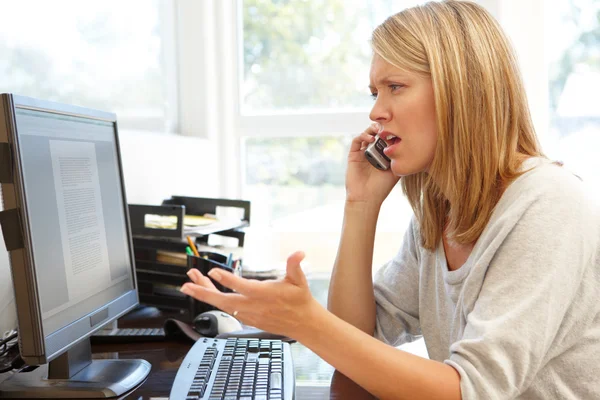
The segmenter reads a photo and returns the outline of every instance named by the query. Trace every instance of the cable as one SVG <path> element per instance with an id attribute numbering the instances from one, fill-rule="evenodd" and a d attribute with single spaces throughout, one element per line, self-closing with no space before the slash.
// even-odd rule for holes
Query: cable
<path id="1" fill-rule="evenodd" d="M 9 362 L 4 363 L 4 365 L 0 364 L 0 374 L 11 371 L 15 369 L 19 369 L 21 370 L 26 366 L 24 362 L 20 356 L 20 354 L 16 354 Z"/>
<path id="2" fill-rule="evenodd" d="M 12 349 L 17 347 L 17 346 L 16 342 L 15 344 L 12 344 L 6 347 L 5 348 L 4 350 L 0 351 L 0 358 L 4 357 L 5 355 L 9 353 Z"/>
<path id="3" fill-rule="evenodd" d="M 0 340 L 0 373 L 8 372 L 16 368 L 14 366 L 22 366 L 22 360 L 20 356 L 19 351 L 12 351 L 17 348 L 18 340 L 18 333 L 15 329 L 4 333 L 3 337 Z"/>
<path id="4" fill-rule="evenodd" d="M 12 330 L 4 333 L 3 337 L 0 341 L 0 345 L 3 348 L 0 352 L 0 374 L 16 370 L 15 374 L 22 371 L 29 367 L 21 357 L 20 353 L 18 350 L 18 330 Z"/>
<path id="5" fill-rule="evenodd" d="M 0 356 L 4 355 L 5 354 L 13 347 L 18 343 L 18 333 L 16 330 L 12 330 L 4 333 L 3 337 L 0 341 Z"/>
<path id="6" fill-rule="evenodd" d="M 14 330 L 6 331 L 4 334 L 2 338 L 1 340 L 0 338 L 0 344 L 2 344 L 15 338 L 18 334 L 17 330 L 16 329 L 12 329 Z"/>
<path id="7" fill-rule="evenodd" d="M 0 339 L 0 345 L 4 345 L 10 341 L 14 339 L 18 336 L 18 332 L 16 330 L 12 330 L 10 331 L 6 331 L 4 334 L 2 339 Z"/>

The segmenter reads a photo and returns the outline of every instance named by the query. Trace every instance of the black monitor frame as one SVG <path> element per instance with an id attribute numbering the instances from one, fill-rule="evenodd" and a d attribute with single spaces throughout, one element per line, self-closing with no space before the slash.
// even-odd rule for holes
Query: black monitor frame
<path id="1" fill-rule="evenodd" d="M 55 386 L 54 379 L 68 380 L 81 371 L 95 364 L 93 369 L 98 373 L 103 367 L 98 367 L 97 360 L 92 363 L 89 336 L 134 308 L 139 304 L 129 213 L 127 204 L 118 134 L 116 114 L 10 94 L 1 94 L 0 99 L 0 179 L 3 203 L 3 210 L 0 214 L 0 221 L 6 246 L 9 252 L 18 322 L 20 354 L 28 365 L 40 365 L 49 363 L 48 373 L 44 372 L 26 385 L 48 391 L 48 386 Z M 117 162 L 122 196 L 133 288 L 107 304 L 53 332 L 44 332 L 35 261 L 30 230 L 30 218 L 28 213 L 18 128 L 15 116 L 18 109 L 33 110 L 113 123 L 114 130 Z M 130 374 L 120 381 L 139 382 L 141 374 L 147 376 L 150 366 L 144 360 L 126 360 L 131 361 L 142 361 L 145 365 L 131 365 L 126 368 L 105 365 L 112 370 L 108 375 L 117 375 Z M 0 397 L 4 397 L 5 391 L 11 384 L 6 384 L 0 388 Z M 131 376 L 132 371 L 138 376 L 135 380 Z M 69 397 L 64 393 L 56 395 Z M 38 379 L 45 381 L 39 384 Z M 79 392 L 83 398 L 84 392 Z"/>

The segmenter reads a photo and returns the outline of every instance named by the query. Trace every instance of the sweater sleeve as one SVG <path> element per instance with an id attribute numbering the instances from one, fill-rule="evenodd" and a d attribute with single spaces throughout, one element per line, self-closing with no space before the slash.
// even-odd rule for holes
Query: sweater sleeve
<path id="1" fill-rule="evenodd" d="M 461 377 L 462 399 L 510 399 L 518 396 L 527 390 L 536 375 L 552 357 L 560 337 L 565 337 L 563 320 L 574 311 L 571 307 L 577 294 L 585 283 L 582 277 L 592 266 L 597 244 L 598 229 L 594 226 L 597 222 L 592 208 L 587 205 L 576 185 L 569 185 L 540 196 L 528 206 L 501 245 L 489 264 L 482 287 L 472 309 L 467 316 L 467 322 L 462 337 L 451 345 L 449 358 L 444 362 L 456 368 Z"/>
<path id="2" fill-rule="evenodd" d="M 398 346 L 402 344 L 416 340 L 421 334 L 419 319 L 419 271 L 417 243 L 419 239 L 419 235 L 416 229 L 416 221 L 413 217 L 405 234 L 400 250 L 397 255 L 377 272 L 374 282 L 374 292 L 376 304 L 376 321 L 375 338 L 393 346 Z"/>

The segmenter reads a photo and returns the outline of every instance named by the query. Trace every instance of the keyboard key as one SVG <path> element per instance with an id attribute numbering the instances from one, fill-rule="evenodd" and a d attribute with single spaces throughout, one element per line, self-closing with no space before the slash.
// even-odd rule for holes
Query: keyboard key
<path id="1" fill-rule="evenodd" d="M 272 373 L 271 376 L 270 388 L 273 389 L 282 389 L 282 377 L 281 373 Z"/>

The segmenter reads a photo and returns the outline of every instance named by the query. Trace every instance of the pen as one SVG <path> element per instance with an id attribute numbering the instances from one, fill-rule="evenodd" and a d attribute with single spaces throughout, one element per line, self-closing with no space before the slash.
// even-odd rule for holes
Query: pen
<path id="1" fill-rule="evenodd" d="M 192 236 L 187 236 L 187 240 L 189 244 L 189 246 L 193 252 L 194 255 L 198 257 L 199 257 L 199 254 L 197 249 L 191 237 Z"/>
<path id="2" fill-rule="evenodd" d="M 241 259 L 237 259 L 236 262 L 235 266 L 235 270 L 234 270 L 237 275 L 241 277 L 243 276 L 243 269 Z"/>
<path id="3" fill-rule="evenodd" d="M 191 246 L 186 246 L 186 254 L 189 255 L 194 255 L 190 247 Z"/>
<path id="4" fill-rule="evenodd" d="M 236 259 L 233 263 L 233 272 L 238 276 L 242 276 L 241 268 L 241 264 L 240 259 Z"/>

